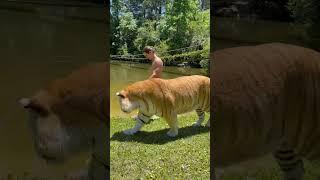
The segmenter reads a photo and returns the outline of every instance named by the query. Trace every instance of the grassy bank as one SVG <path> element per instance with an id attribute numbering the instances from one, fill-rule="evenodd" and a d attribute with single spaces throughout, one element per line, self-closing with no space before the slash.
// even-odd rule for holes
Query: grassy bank
<path id="1" fill-rule="evenodd" d="M 205 127 L 194 127 L 190 126 L 195 122 L 196 118 L 195 112 L 178 118 L 180 126 L 178 137 L 174 138 L 167 137 L 168 126 L 162 118 L 154 121 L 142 128 L 142 131 L 132 136 L 123 135 L 122 131 L 129 128 L 133 127 L 134 121 L 128 117 L 127 118 L 119 117 L 111 117 L 111 140 L 110 144 L 111 166 L 111 179 L 209 179 L 210 169 L 210 143 L 209 128 Z"/>

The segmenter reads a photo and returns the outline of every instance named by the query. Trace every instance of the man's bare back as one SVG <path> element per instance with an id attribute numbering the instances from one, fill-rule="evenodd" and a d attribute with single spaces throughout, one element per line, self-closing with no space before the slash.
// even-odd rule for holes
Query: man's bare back
<path id="1" fill-rule="evenodd" d="M 151 70 L 151 76 L 150 74 L 149 79 L 152 78 L 161 78 L 162 76 L 163 65 L 163 61 L 156 55 L 153 49 L 154 48 L 149 47 L 145 47 L 144 50 L 144 56 L 148 59 L 152 61 Z"/>
<path id="2" fill-rule="evenodd" d="M 163 64 L 162 60 L 158 57 L 153 61 L 151 68 L 151 74 L 149 78 L 149 79 L 152 78 L 161 78 L 162 76 Z"/>

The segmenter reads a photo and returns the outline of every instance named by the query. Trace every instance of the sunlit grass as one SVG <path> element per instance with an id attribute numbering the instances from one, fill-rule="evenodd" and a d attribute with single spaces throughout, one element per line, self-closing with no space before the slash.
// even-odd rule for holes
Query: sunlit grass
<path id="1" fill-rule="evenodd" d="M 111 166 L 111 179 L 209 179 L 210 173 L 210 141 L 209 128 L 205 127 L 191 127 L 197 118 L 194 112 L 190 114 L 179 117 L 179 135 L 175 138 L 171 138 L 167 136 L 168 126 L 164 119 L 155 120 L 141 129 L 142 131 L 132 136 L 123 135 L 122 131 L 126 129 L 130 128 L 134 125 L 134 121 L 130 118 L 116 117 L 111 118 L 111 140 L 110 144 Z"/>

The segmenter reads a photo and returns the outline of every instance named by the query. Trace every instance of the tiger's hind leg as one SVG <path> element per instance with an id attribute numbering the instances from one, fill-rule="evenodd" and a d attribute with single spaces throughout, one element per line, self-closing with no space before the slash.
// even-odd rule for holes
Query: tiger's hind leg
<path id="1" fill-rule="evenodd" d="M 201 125 L 205 118 L 205 112 L 204 111 L 200 109 L 196 109 L 196 112 L 198 116 L 198 120 L 192 125 L 195 126 L 201 126 Z"/>
<path id="2" fill-rule="evenodd" d="M 273 153 L 273 155 L 281 169 L 283 173 L 284 180 L 302 180 L 305 172 L 304 167 L 303 161 L 302 160 L 294 151 L 294 150 L 286 148 L 283 146 L 277 150 Z"/>

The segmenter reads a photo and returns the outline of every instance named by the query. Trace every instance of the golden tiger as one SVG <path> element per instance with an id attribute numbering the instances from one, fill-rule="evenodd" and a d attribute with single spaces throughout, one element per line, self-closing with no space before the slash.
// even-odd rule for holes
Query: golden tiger
<path id="1" fill-rule="evenodd" d="M 91 151 L 91 159 L 88 170 L 85 174 L 91 179 L 103 179 L 109 176 L 109 155 L 107 146 L 108 142 L 109 127 L 109 116 L 107 112 L 109 108 L 109 98 L 107 88 L 107 80 L 109 75 L 107 63 L 97 63 L 84 66 L 74 71 L 65 77 L 53 81 L 43 88 L 38 91 L 31 97 L 19 99 L 19 103 L 28 111 L 29 117 L 29 123 L 33 137 L 35 150 L 39 156 L 49 162 L 62 162 L 77 152 L 84 150 Z"/>
<path id="2" fill-rule="evenodd" d="M 213 53 L 214 65 L 212 72 L 214 94 L 212 98 L 212 106 L 214 117 L 214 128 L 212 133 L 213 161 L 215 168 L 224 168 L 251 159 L 257 158 L 268 153 L 272 153 L 277 161 L 283 174 L 285 180 L 302 180 L 304 175 L 304 167 L 302 159 L 314 160 L 319 159 L 320 153 L 320 53 L 310 49 L 288 44 L 271 43 L 255 46 L 250 46 L 231 48 L 216 51 Z"/>
<path id="3" fill-rule="evenodd" d="M 199 127 L 204 120 L 205 116 L 204 112 L 208 112 L 210 105 L 210 80 L 208 77 L 197 75 L 192 76 L 185 76 L 167 80 L 158 78 L 154 78 L 137 82 L 127 87 L 123 90 L 117 93 L 122 112 L 129 113 L 136 109 L 139 109 L 138 117 L 136 119 L 136 126 L 123 132 L 126 134 L 131 135 L 139 131 L 144 124 L 149 122 L 151 116 L 155 114 L 161 117 L 164 117 L 170 128 L 170 129 L 167 133 L 168 136 L 173 137 L 178 135 L 178 126 L 177 115 L 183 113 L 189 112 L 195 109 L 199 118 L 194 125 Z M 209 119 L 206 126 L 210 126 L 210 120 Z"/>

